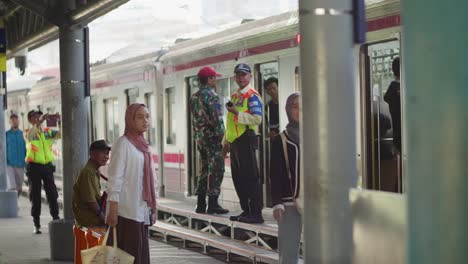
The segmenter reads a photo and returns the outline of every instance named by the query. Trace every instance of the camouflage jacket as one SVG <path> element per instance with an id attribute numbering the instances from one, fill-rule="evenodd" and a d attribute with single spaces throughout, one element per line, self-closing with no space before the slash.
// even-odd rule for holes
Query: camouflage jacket
<path id="1" fill-rule="evenodd" d="M 192 125 L 194 133 L 194 138 L 198 144 L 215 143 L 219 143 L 222 139 L 225 132 L 220 101 L 218 96 L 214 90 L 207 86 L 204 86 L 192 95 L 190 101 L 190 105 L 192 116 Z"/>

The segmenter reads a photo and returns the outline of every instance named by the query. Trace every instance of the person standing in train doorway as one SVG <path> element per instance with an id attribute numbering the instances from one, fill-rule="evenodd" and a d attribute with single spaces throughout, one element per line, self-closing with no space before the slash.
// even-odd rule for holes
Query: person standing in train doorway
<path id="1" fill-rule="evenodd" d="M 7 166 L 8 184 L 8 189 L 17 191 L 19 197 L 21 193 L 24 180 L 24 174 L 26 150 L 26 145 L 23 136 L 23 132 L 19 128 L 19 124 L 18 115 L 15 113 L 11 113 L 10 118 L 10 122 L 11 128 L 6 133 Z"/>
<path id="2" fill-rule="evenodd" d="M 395 77 L 395 81 L 392 81 L 384 96 L 384 100 L 388 103 L 392 121 L 393 139 L 393 143 L 398 165 L 398 179 L 399 184 L 395 187 L 395 191 L 400 192 L 402 191 L 401 186 L 401 122 L 401 107 L 400 84 L 400 58 L 396 57 L 392 62 L 392 70 Z"/>
<path id="3" fill-rule="evenodd" d="M 262 195 L 259 171 L 257 166 L 256 151 L 258 148 L 258 141 L 256 133 L 257 127 L 261 124 L 263 113 L 262 99 L 258 92 L 250 86 L 250 82 L 252 75 L 250 66 L 241 62 L 234 68 L 235 80 L 239 87 L 237 91 L 231 95 L 231 102 L 226 104 L 226 108 L 229 112 L 227 116 L 227 125 L 225 137 L 223 141 L 223 153 L 230 152 L 232 176 L 235 188 L 240 201 L 241 208 L 243 212 L 239 215 L 230 217 L 230 221 L 238 221 L 248 223 L 263 223 L 262 210 Z"/>
<path id="4" fill-rule="evenodd" d="M 57 119 L 59 130 L 53 130 L 48 128 L 42 129 L 42 123 L 51 116 L 47 114 L 43 115 L 41 111 L 31 110 L 27 116 L 32 128 L 25 130 L 25 137 L 27 145 L 26 162 L 26 174 L 28 178 L 29 188 L 29 197 L 32 204 L 31 215 L 33 218 L 35 234 L 41 234 L 40 216 L 41 214 L 41 193 L 42 183 L 44 184 L 44 188 L 49 206 L 51 216 L 55 220 L 59 219 L 59 210 L 57 200 L 58 194 L 54 179 L 55 167 L 53 163 L 54 159 L 52 148 L 54 141 L 61 138 L 60 125 L 60 115 L 56 114 L 52 118 Z"/>
<path id="5" fill-rule="evenodd" d="M 270 138 L 274 138 L 275 136 L 279 134 L 279 109 L 278 86 L 278 79 L 275 77 L 271 77 L 264 81 L 264 86 L 266 93 L 272 98 L 268 103 L 266 108 L 268 115 L 269 134 Z"/>
<path id="6" fill-rule="evenodd" d="M 216 87 L 216 77 L 222 76 L 211 67 L 207 66 L 200 69 L 198 73 L 198 78 L 200 85 L 200 89 L 191 96 L 190 103 L 190 107 L 192 115 L 192 125 L 194 132 L 194 136 L 201 159 L 201 173 L 198 177 L 196 193 L 197 197 L 197 202 L 196 213 L 221 214 L 225 214 L 230 211 L 221 207 L 218 202 L 220 191 L 225 169 L 224 162 L 224 157 L 222 151 L 222 140 L 225 132 L 221 108 L 220 100 L 215 91 Z M 208 194 L 208 208 L 206 208 L 206 197 Z"/>

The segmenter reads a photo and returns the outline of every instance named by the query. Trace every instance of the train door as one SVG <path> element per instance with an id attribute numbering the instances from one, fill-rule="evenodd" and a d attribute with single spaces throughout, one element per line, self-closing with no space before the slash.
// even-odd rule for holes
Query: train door
<path id="1" fill-rule="evenodd" d="M 186 78 L 187 93 L 186 103 L 187 101 L 187 116 L 190 118 L 187 118 L 187 137 L 189 158 L 188 171 L 188 183 L 187 187 L 188 195 L 195 195 L 196 183 L 197 175 L 199 175 L 201 170 L 201 161 L 199 153 L 197 149 L 197 145 L 194 139 L 194 133 L 192 125 L 192 115 L 190 105 L 190 98 L 192 94 L 199 90 L 199 82 L 197 76 L 194 76 Z"/>
<path id="2" fill-rule="evenodd" d="M 364 155 L 363 186 L 369 189 L 396 192 L 400 190 L 401 186 L 398 159 L 393 147 L 393 137 L 392 122 L 388 104 L 384 100 L 384 96 L 391 82 L 395 79 L 391 67 L 393 59 L 399 56 L 400 52 L 400 43 L 398 39 L 365 45 L 361 48 L 361 60 L 363 72 L 361 76 L 364 78 L 362 89 L 363 106 L 363 133 Z"/>
<path id="3" fill-rule="evenodd" d="M 270 162 L 270 143 L 269 120 L 280 117 L 269 116 L 269 111 L 266 111 L 267 107 L 266 106 L 272 99 L 266 92 L 264 85 L 264 82 L 271 77 L 278 79 L 279 65 L 277 61 L 268 62 L 255 65 L 255 89 L 262 95 L 264 107 L 264 116 L 263 121 L 258 130 L 260 134 L 260 140 L 258 158 L 259 169 L 263 187 L 263 193 L 264 205 L 268 207 L 272 207 L 270 191 L 271 187 L 269 175 Z"/>
<path id="4" fill-rule="evenodd" d="M 127 106 L 134 103 L 137 103 L 139 95 L 139 90 L 140 89 L 136 88 L 125 89 L 127 104 Z"/>

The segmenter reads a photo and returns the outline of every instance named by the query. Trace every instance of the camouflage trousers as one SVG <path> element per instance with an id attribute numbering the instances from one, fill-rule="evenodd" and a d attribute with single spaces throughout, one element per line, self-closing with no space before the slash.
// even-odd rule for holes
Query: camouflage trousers
<path id="1" fill-rule="evenodd" d="M 222 143 L 213 143 L 211 144 L 198 144 L 198 150 L 200 154 L 201 162 L 201 169 L 199 172 L 197 184 L 196 194 L 199 195 L 218 196 L 220 193 L 220 189 L 224 174 L 225 169 L 224 162 L 224 158 L 222 154 Z"/>

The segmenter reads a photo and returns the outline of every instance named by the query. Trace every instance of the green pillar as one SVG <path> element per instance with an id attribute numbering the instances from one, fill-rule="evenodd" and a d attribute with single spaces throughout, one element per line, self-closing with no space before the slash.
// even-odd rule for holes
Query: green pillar
<path id="1" fill-rule="evenodd" d="M 468 1 L 464 0 L 441 1 L 437 0 L 402 0 L 403 30 L 403 52 L 402 59 L 404 84 L 403 89 L 403 149 L 405 174 L 408 180 L 408 263 L 438 264 L 443 263 L 468 263 L 468 90 L 468 21 L 466 14 L 468 7 Z"/>

